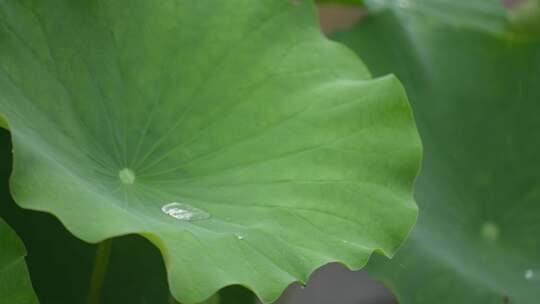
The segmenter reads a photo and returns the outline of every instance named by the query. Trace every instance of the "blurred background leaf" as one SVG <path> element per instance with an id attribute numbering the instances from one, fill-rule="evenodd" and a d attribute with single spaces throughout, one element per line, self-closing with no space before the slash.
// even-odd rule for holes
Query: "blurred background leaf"
<path id="1" fill-rule="evenodd" d="M 28 272 L 25 260 L 26 251 L 22 242 L 14 231 L 7 224 L 1 217 L 0 219 L 0 304 L 33 304 L 38 303 L 34 293 Z"/>
<path id="2" fill-rule="evenodd" d="M 315 0 L 316 3 L 321 4 L 332 4 L 351 5 L 362 5 L 364 4 L 364 0 Z"/>
<path id="3" fill-rule="evenodd" d="M 382 11 L 391 10 L 402 18 L 406 17 L 423 18 L 426 26 L 430 26 L 433 24 L 444 24 L 463 29 L 471 29 L 484 31 L 492 33 L 501 33 L 505 32 L 508 26 L 507 13 L 501 0 L 469 0 L 465 1 L 445 0 L 366 0 L 366 3 L 372 13 L 376 13 Z"/>
<path id="4" fill-rule="evenodd" d="M 393 289 L 400 303 L 408 304 L 439 303 L 536 303 L 540 297 L 540 180 L 540 43 L 532 37 L 509 34 L 513 29 L 509 27 L 498 27 L 505 22 L 486 21 L 481 13 L 475 21 L 476 12 L 472 9 L 467 20 L 456 20 L 454 16 L 467 16 L 442 5 L 432 16 L 404 13 L 395 7 L 377 12 L 365 18 L 350 32 L 339 34 L 334 37 L 354 49 L 375 75 L 396 74 L 404 84 L 411 100 L 425 149 L 423 168 L 416 187 L 416 197 L 421 211 L 419 221 L 407 243 L 391 261 L 376 256 L 367 267 L 370 273 L 380 279 Z M 450 19 L 433 18 L 440 13 Z M 457 24 L 472 25 L 466 29 Z M 494 4 L 484 0 L 485 5 Z M 441 1 L 432 1 L 433 6 Z"/>

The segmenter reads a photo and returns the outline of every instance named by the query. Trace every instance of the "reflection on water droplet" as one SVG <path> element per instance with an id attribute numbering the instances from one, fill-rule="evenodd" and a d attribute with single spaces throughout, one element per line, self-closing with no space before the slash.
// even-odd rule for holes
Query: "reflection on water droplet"
<path id="1" fill-rule="evenodd" d="M 243 240 L 244 238 L 244 237 L 240 235 L 236 235 L 237 239 L 239 240 Z"/>
<path id="2" fill-rule="evenodd" d="M 190 205 L 183 203 L 173 202 L 163 206 L 161 209 L 164 213 L 176 219 L 180 220 L 189 221 L 202 220 L 210 218 L 210 214 L 200 209 L 194 207 Z"/>
<path id="3" fill-rule="evenodd" d="M 482 227 L 481 232 L 481 233 L 484 238 L 485 239 L 489 241 L 495 241 L 498 239 L 499 235 L 499 229 L 497 225 L 492 222 L 485 222 Z"/>
<path id="4" fill-rule="evenodd" d="M 524 275 L 525 279 L 529 280 L 533 279 L 534 275 L 534 271 L 531 269 L 527 269 L 524 273 Z"/>
<path id="5" fill-rule="evenodd" d="M 119 171 L 118 176 L 120 180 L 123 184 L 133 184 L 136 178 L 134 173 L 131 169 L 127 168 L 124 168 Z"/>

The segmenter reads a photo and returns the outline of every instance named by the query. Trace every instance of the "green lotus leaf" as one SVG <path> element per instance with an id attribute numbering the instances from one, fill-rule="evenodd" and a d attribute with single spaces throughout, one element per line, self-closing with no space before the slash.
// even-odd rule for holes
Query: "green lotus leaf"
<path id="1" fill-rule="evenodd" d="M 34 304 L 38 302 L 33 290 L 24 258 L 26 254 L 26 251 L 23 244 L 16 234 L 1 217 L 0 219 L 0 303 L 19 304 Z"/>
<path id="2" fill-rule="evenodd" d="M 0 159 L 7 160 L 0 162 L 0 199 L 6 203 L 0 204 L 0 213 L 22 239 L 30 255 L 26 258 L 35 292 L 39 295 L 39 302 L 43 304 L 62 304 L 83 303 L 89 294 L 90 285 L 97 249 L 95 245 L 86 243 L 76 238 L 68 232 L 56 218 L 49 214 L 20 208 L 11 199 L 7 188 L 9 175 L 11 171 L 11 141 L 6 130 L 0 130 Z M 111 244 L 108 266 L 101 290 L 100 304 L 119 303 L 139 303 L 143 304 L 160 303 L 171 303 L 165 268 L 160 254 L 156 247 L 138 235 L 130 235 L 116 238 Z M 219 303 L 244 304 L 255 303 L 253 295 L 247 290 L 238 286 L 232 286 L 219 291 Z M 11 301 L 4 304 L 13 304 Z M 54 279 L 50 278 L 54 273 Z"/>
<path id="3" fill-rule="evenodd" d="M 154 2 L 141 0 L 89 1 L 75 2 L 67 0 L 30 1 L 8 0 L 0 2 L 0 110 L 11 132 L 15 156 L 11 188 L 15 200 L 21 207 L 53 213 L 76 236 L 90 243 L 125 234 L 141 234 L 158 247 L 163 256 L 172 293 L 182 303 L 202 302 L 223 286 L 238 284 L 252 289 L 265 303 L 276 299 L 287 285 L 295 281 L 305 282 L 315 267 L 337 260 L 356 270 L 364 265 L 374 249 L 392 257 L 415 222 L 417 210 L 410 191 L 419 166 L 420 144 L 403 88 L 394 76 L 374 79 L 352 51 L 321 36 L 313 3 L 266 0 L 253 2 L 234 0 L 216 2 L 168 0 Z"/>
<path id="4" fill-rule="evenodd" d="M 466 30 L 418 17 L 403 19 L 388 11 L 370 16 L 350 32 L 338 35 L 335 39 L 345 42 L 361 56 L 376 76 L 393 72 L 402 80 L 409 94 L 425 149 L 423 168 L 416 185 L 415 196 L 422 211 L 419 220 L 408 241 L 392 261 L 381 258 L 373 259 L 367 267 L 371 274 L 388 284 L 394 291 L 400 303 L 508 303 L 523 304 L 536 303 L 540 297 L 540 189 L 538 174 L 540 167 L 539 141 L 540 125 L 538 118 L 540 111 L 540 42 L 529 39 L 515 39 L 511 36 L 492 35 L 482 31 Z"/>

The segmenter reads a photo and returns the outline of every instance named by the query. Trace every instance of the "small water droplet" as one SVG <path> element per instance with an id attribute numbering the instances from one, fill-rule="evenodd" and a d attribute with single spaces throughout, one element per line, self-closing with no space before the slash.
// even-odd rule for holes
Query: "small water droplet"
<path id="1" fill-rule="evenodd" d="M 524 273 L 524 275 L 525 279 L 530 280 L 532 280 L 534 276 L 535 275 L 533 270 L 531 269 L 527 269 Z"/>
<path id="2" fill-rule="evenodd" d="M 127 168 L 124 168 L 119 171 L 118 176 L 120 180 L 123 184 L 133 184 L 136 178 L 134 173 L 131 169 Z"/>
<path id="3" fill-rule="evenodd" d="M 166 214 L 176 219 L 180 220 L 189 221 L 202 220 L 210 218 L 210 214 L 200 209 L 194 207 L 188 204 L 176 202 L 173 202 L 162 206 L 161 210 Z"/>
<path id="4" fill-rule="evenodd" d="M 244 236 L 240 235 L 236 235 L 236 238 L 239 240 L 243 240 L 244 238 Z"/>
<path id="5" fill-rule="evenodd" d="M 498 239 L 499 235 L 499 229 L 497 225 L 495 223 L 491 222 L 485 222 L 482 227 L 481 229 L 481 233 L 484 239 L 488 240 L 489 241 L 495 241 Z"/>

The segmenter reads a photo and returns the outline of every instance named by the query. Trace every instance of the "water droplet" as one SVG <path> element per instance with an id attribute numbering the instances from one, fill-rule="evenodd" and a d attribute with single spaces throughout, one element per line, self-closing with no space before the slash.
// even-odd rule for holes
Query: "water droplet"
<path id="1" fill-rule="evenodd" d="M 483 238 L 489 241 L 495 241 L 498 239 L 499 235 L 499 229 L 497 225 L 492 222 L 485 222 L 482 227 L 481 232 Z"/>
<path id="2" fill-rule="evenodd" d="M 210 214 L 200 209 L 194 207 L 188 204 L 176 202 L 172 202 L 163 206 L 161 209 L 164 213 L 176 219 L 180 220 L 189 221 L 202 220 L 210 218 Z"/>
<path id="3" fill-rule="evenodd" d="M 535 275 L 533 270 L 531 269 L 527 269 L 524 273 L 524 275 L 525 279 L 529 280 L 533 279 L 534 275 Z"/>
<path id="4" fill-rule="evenodd" d="M 133 184 L 136 178 L 134 173 L 131 169 L 127 168 L 126 168 L 119 170 L 118 176 L 120 180 L 123 184 Z"/>
<path id="5" fill-rule="evenodd" d="M 243 240 L 244 238 L 244 236 L 240 235 L 236 235 L 236 238 L 239 240 Z"/>

